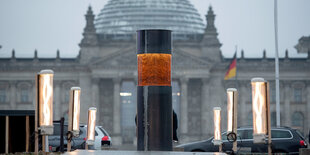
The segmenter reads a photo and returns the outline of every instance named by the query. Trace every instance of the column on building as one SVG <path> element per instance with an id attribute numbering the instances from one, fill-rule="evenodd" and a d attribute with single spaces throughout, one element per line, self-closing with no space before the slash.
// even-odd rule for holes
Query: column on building
<path id="1" fill-rule="evenodd" d="M 96 123 L 97 124 L 102 121 L 100 119 L 100 115 L 99 108 L 100 110 L 99 97 L 99 85 L 100 79 L 98 78 L 92 78 L 91 93 L 92 91 L 91 95 L 92 93 L 92 104 L 91 104 L 92 106 L 97 108 Z M 83 89 L 81 92 L 82 94 Z"/>
<path id="2" fill-rule="evenodd" d="M 211 108 L 210 103 L 211 105 L 210 100 L 209 83 L 209 79 L 207 78 L 203 78 L 202 81 L 202 91 L 201 98 L 202 96 L 201 113 L 201 130 L 203 138 L 207 138 L 211 135 L 209 135 L 210 131 L 208 131 L 208 129 L 213 120 L 209 118 L 212 118 L 212 113 L 210 113 Z"/>
<path id="3" fill-rule="evenodd" d="M 307 82 L 306 91 L 307 91 L 306 94 L 307 94 L 306 98 L 307 110 L 305 118 L 306 122 L 305 121 L 306 127 L 305 125 L 306 131 L 307 132 L 305 133 L 310 132 L 310 81 Z M 310 56 L 310 53 L 309 54 Z"/>
<path id="4" fill-rule="evenodd" d="M 187 83 L 188 85 L 188 78 L 182 78 L 180 79 L 181 85 L 181 98 L 180 115 L 181 115 L 179 123 L 180 127 L 180 135 L 181 141 L 184 140 L 186 141 L 185 136 L 188 132 L 188 99 L 187 94 L 188 88 Z"/>
<path id="5" fill-rule="evenodd" d="M 16 98 L 17 98 L 16 93 L 17 95 L 16 90 L 16 81 L 11 81 L 9 82 L 10 84 L 10 106 L 11 110 L 17 110 L 16 107 L 17 109 Z"/>
<path id="6" fill-rule="evenodd" d="M 121 79 L 119 78 L 115 78 L 113 79 L 114 85 L 114 96 L 113 113 L 113 143 L 117 145 L 118 145 L 122 144 L 121 129 L 121 112 L 120 95 L 120 89 Z"/>
<path id="7" fill-rule="evenodd" d="M 55 81 L 53 82 L 55 90 L 54 91 L 54 105 L 55 103 L 54 107 L 55 111 L 54 109 L 54 120 L 60 120 L 62 113 L 61 114 L 62 109 L 61 104 L 61 97 L 60 93 L 61 95 L 60 84 L 62 82 L 58 81 Z"/>
<path id="8" fill-rule="evenodd" d="M 288 83 L 283 84 L 285 85 L 284 88 L 284 112 L 285 110 L 284 117 L 284 126 L 291 126 L 291 119 L 290 104 L 291 95 L 290 88 L 290 84 Z"/>
<path id="9" fill-rule="evenodd" d="M 238 101 L 239 99 L 238 104 L 239 104 L 238 107 L 240 106 L 240 108 L 238 108 L 238 118 L 242 119 L 241 120 L 241 124 L 238 124 L 238 126 L 241 126 L 248 125 L 247 122 L 247 116 L 248 114 L 246 108 L 246 103 L 248 94 L 246 86 L 246 82 L 241 82 L 239 85 L 240 87 L 238 91 L 239 93 L 238 98 L 239 96 Z"/>

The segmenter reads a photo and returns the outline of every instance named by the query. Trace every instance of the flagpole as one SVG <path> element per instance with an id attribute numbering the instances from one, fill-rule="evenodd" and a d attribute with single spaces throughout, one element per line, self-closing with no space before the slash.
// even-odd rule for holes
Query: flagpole
<path id="1" fill-rule="evenodd" d="M 275 37 L 275 74 L 276 92 L 276 126 L 279 127 L 280 125 L 280 102 L 279 85 L 279 66 L 278 49 L 278 30 L 277 7 L 277 0 L 274 0 L 274 19 Z"/>
<path id="2" fill-rule="evenodd" d="M 237 61 L 238 63 L 237 58 L 237 52 L 238 54 L 237 49 L 238 51 L 237 47 L 238 48 L 236 44 L 235 48 L 236 56 L 236 71 L 235 82 L 235 86 L 238 91 L 238 86 L 237 75 L 238 75 L 237 68 L 238 70 L 237 63 L 238 65 Z"/>

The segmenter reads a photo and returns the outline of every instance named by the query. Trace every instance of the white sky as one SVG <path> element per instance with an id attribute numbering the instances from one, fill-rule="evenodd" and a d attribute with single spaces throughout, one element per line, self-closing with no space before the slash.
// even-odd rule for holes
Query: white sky
<path id="1" fill-rule="evenodd" d="M 84 16 L 87 10 L 88 5 L 91 5 L 95 14 L 98 14 L 108 0 L 55 0 L 51 1 L 43 0 L 0 0 L 0 44 L 2 47 L 0 50 L 0 57 L 9 57 L 13 48 L 15 49 L 17 57 L 33 57 L 35 49 L 38 49 L 38 57 L 56 57 L 56 49 L 60 49 L 60 57 L 74 57 L 78 54 L 79 48 L 78 43 L 81 42 L 83 29 L 85 25 L 85 20 Z M 216 18 L 215 24 L 219 34 L 220 41 L 223 45 L 221 49 L 225 57 L 232 57 L 237 44 L 239 52 L 243 48 L 245 52 L 245 57 L 262 57 L 262 51 L 266 49 L 268 57 L 274 57 L 274 45 L 273 0 L 194 0 L 190 0 L 198 10 L 205 22 L 205 15 L 208 10 L 209 5 L 212 5 Z M 295 47 L 300 37 L 310 35 L 310 22 L 309 18 L 310 12 L 310 0 L 278 0 L 279 20 L 279 53 L 280 57 L 284 56 L 285 49 L 289 49 L 289 55 L 296 57 L 305 57 L 307 54 L 297 54 Z"/>

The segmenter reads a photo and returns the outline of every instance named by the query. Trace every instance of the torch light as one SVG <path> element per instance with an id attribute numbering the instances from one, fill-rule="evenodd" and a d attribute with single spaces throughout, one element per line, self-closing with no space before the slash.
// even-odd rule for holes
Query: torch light
<path id="1" fill-rule="evenodd" d="M 269 97 L 269 84 L 262 78 L 254 78 L 251 80 L 252 90 L 252 101 L 253 121 L 253 142 L 256 143 L 265 143 L 266 138 L 268 138 L 268 144 L 272 143 L 271 142 L 270 118 Z"/>
<path id="2" fill-rule="evenodd" d="M 86 140 L 87 145 L 94 145 L 95 137 L 95 133 L 96 117 L 96 113 L 97 109 L 95 107 L 91 107 L 90 109 L 89 107 L 88 114 L 88 118 L 87 133 L 87 142 Z"/>
<path id="3" fill-rule="evenodd" d="M 138 128 L 137 141 L 137 150 L 142 151 L 142 150 L 165 151 L 172 151 L 172 99 L 171 76 L 171 44 L 172 46 L 171 37 L 171 30 L 139 30 L 137 33 L 137 64 L 138 68 L 137 105 L 137 124 Z"/>
<path id="4" fill-rule="evenodd" d="M 222 143 L 221 130 L 221 108 L 219 107 L 215 107 L 213 108 L 214 118 L 214 135 L 213 144 L 215 145 L 219 145 L 220 147 Z"/>
<path id="5" fill-rule="evenodd" d="M 79 133 L 79 127 L 80 109 L 80 95 L 81 91 L 80 87 L 72 87 L 70 91 L 69 109 L 68 126 L 68 136 L 67 147 L 67 151 L 70 152 L 71 148 L 71 141 L 72 137 L 78 137 Z"/>
<path id="6" fill-rule="evenodd" d="M 237 141 L 236 143 L 237 137 L 237 103 L 238 93 L 237 89 L 233 88 L 228 88 L 227 91 L 227 139 L 231 142 L 233 142 L 233 151 L 236 152 L 237 150 Z"/>
<path id="7" fill-rule="evenodd" d="M 49 135 L 53 134 L 53 76 L 54 72 L 51 70 L 41 70 L 37 75 L 37 113 L 39 125 L 40 134 L 43 135 Z"/>
<path id="8" fill-rule="evenodd" d="M 80 87 L 72 87 L 70 91 L 69 111 L 68 126 L 68 131 L 71 132 L 74 137 L 77 137 L 79 134 L 79 127 L 80 109 L 80 95 L 81 91 Z"/>

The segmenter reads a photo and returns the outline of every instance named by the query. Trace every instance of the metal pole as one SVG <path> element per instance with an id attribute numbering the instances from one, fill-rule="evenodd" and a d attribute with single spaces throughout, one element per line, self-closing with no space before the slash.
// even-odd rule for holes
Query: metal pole
<path id="1" fill-rule="evenodd" d="M 275 74 L 276 92 L 276 124 L 278 128 L 280 125 L 280 104 L 279 83 L 279 66 L 278 49 L 278 30 L 277 13 L 277 0 L 274 0 L 274 19 L 275 37 Z"/>
<path id="2" fill-rule="evenodd" d="M 26 152 L 29 152 L 29 136 L 30 138 L 29 134 L 30 135 L 29 120 L 29 115 L 27 115 L 26 118 Z"/>
<path id="3" fill-rule="evenodd" d="M 64 152 L 64 137 L 63 139 L 64 136 L 64 132 L 63 134 L 64 128 L 64 117 L 61 117 L 60 124 L 60 152 Z"/>
<path id="4" fill-rule="evenodd" d="M 272 155 L 272 151 L 271 144 L 272 146 L 271 135 L 271 119 L 270 115 L 271 117 L 270 112 L 270 93 L 269 82 L 266 82 L 266 95 L 267 99 L 266 97 L 267 111 L 267 125 L 268 131 L 267 129 L 268 139 L 268 155 Z"/>
<path id="5" fill-rule="evenodd" d="M 5 116 L 6 120 L 5 123 L 6 121 L 5 130 L 5 154 L 8 154 L 9 152 L 9 116 Z"/>

